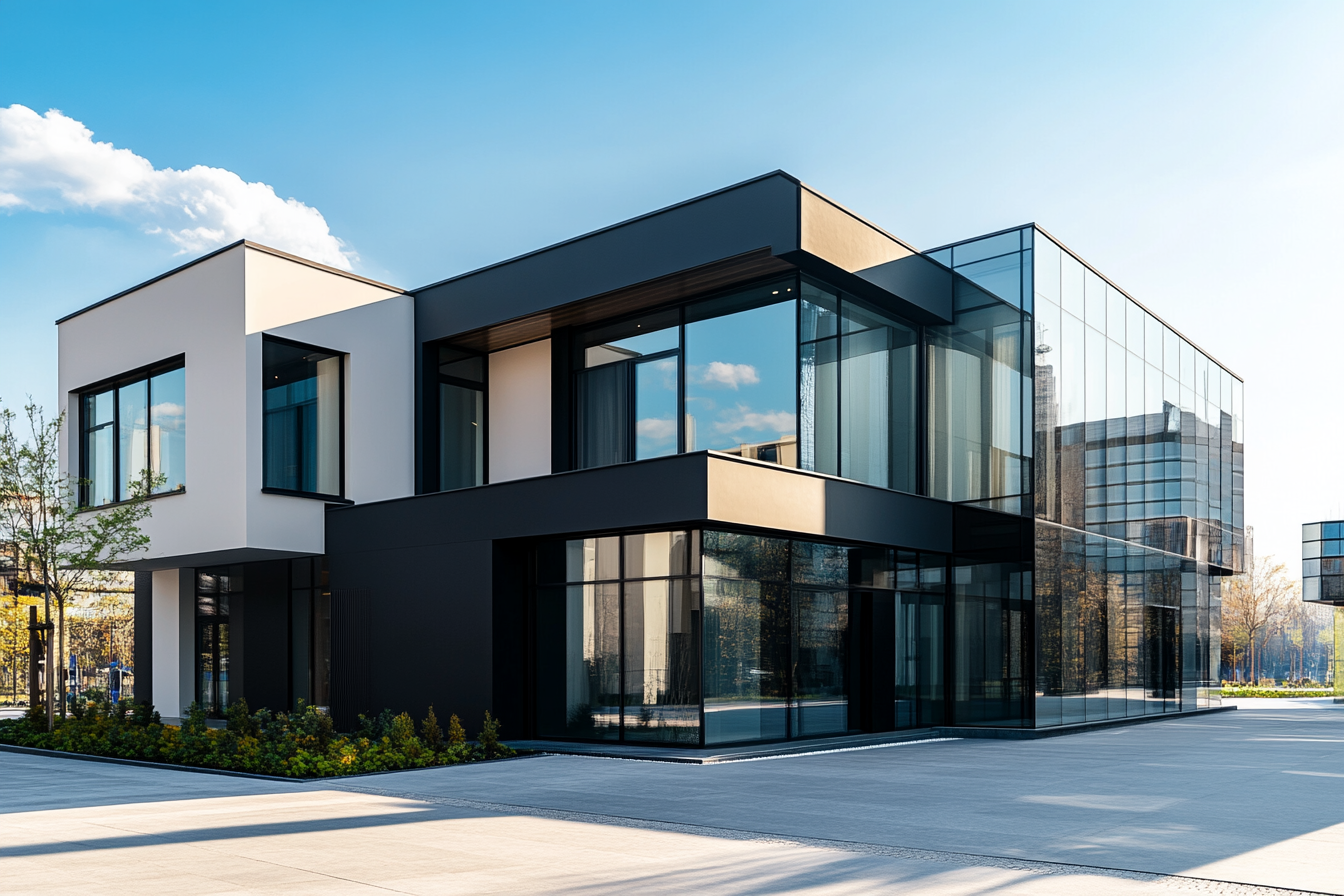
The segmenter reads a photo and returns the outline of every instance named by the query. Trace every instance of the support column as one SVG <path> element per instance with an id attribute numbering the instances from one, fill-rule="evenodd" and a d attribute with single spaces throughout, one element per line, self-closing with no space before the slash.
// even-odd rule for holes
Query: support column
<path id="1" fill-rule="evenodd" d="M 189 569 L 156 570 L 152 573 L 151 628 L 153 635 L 150 654 L 154 674 L 149 698 L 165 720 L 180 718 L 188 705 L 195 699 L 194 684 L 194 605 L 193 570 Z"/>

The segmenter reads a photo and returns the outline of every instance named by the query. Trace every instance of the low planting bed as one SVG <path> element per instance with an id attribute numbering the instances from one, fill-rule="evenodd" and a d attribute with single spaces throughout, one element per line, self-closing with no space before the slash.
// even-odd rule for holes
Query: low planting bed
<path id="1" fill-rule="evenodd" d="M 69 717 L 56 722 L 55 730 L 47 732 L 45 713 L 40 709 L 21 718 L 0 720 L 0 744 L 283 777 L 314 778 L 459 764 L 515 756 L 515 751 L 499 741 L 500 724 L 487 712 L 478 739 L 470 743 L 456 714 L 451 717 L 446 733 L 440 726 L 432 708 L 418 727 L 408 714 L 394 715 L 388 710 L 371 719 L 361 716 L 359 729 L 353 734 L 336 733 L 329 715 L 310 706 L 291 714 L 262 710 L 252 713 L 241 699 L 229 708 L 226 728 L 208 727 L 203 709 L 193 704 L 181 726 L 165 725 L 151 706 L 122 701 L 115 705 L 86 702 L 75 704 Z"/>
<path id="2" fill-rule="evenodd" d="M 1224 687 L 1221 691 L 1221 696 L 1229 698 L 1294 698 L 1327 697 L 1334 695 L 1333 688 L 1275 688 L 1251 686 L 1252 687 Z"/>

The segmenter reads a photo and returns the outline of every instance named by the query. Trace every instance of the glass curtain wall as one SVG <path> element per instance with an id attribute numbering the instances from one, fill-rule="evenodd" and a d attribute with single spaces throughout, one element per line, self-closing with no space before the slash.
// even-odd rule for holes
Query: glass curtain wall
<path id="1" fill-rule="evenodd" d="M 538 546 L 536 604 L 538 734 L 543 737 L 694 744 L 760 741 L 843 734 L 859 728 L 860 700 L 894 699 L 876 729 L 896 729 L 944 722 L 946 556 L 885 548 L 817 543 L 722 531 L 698 533 L 673 531 L 553 541 Z M 859 617 L 886 619 L 887 628 L 863 632 Z M 870 676 L 887 677 L 881 687 L 864 683 Z M 875 616 L 875 603 L 889 608 Z"/>
<path id="2" fill-rule="evenodd" d="M 538 733 L 544 737 L 698 744 L 700 740 L 700 593 L 693 532 L 675 531 L 548 542 L 538 549 L 536 613 L 538 638 L 537 659 Z"/>
<path id="3" fill-rule="evenodd" d="M 705 449 L 844 477 L 902 491 L 918 492 L 917 451 L 918 327 L 817 282 L 790 277 L 664 312 L 588 330 L 578 336 L 574 390 L 577 466 L 585 468 Z"/>
<path id="4" fill-rule="evenodd" d="M 896 556 L 895 584 L 898 590 L 895 621 L 896 729 L 945 724 L 945 689 L 947 654 L 945 638 L 946 570 L 946 557 L 942 555 L 899 551 Z"/>
<path id="5" fill-rule="evenodd" d="M 142 374 L 117 385 L 83 395 L 80 404 L 81 453 L 80 462 L 80 505 L 94 507 L 129 499 L 146 476 L 163 479 L 152 487 L 152 494 L 169 493 L 185 489 L 185 367 L 179 366 L 149 374 Z"/>
<path id="6" fill-rule="evenodd" d="M 954 617 L 955 621 L 953 717 L 957 723 L 1031 728 L 1033 719 L 1030 641 L 1033 618 L 1031 603 L 1033 596 L 1031 563 L 981 562 L 961 558 L 953 569 Z"/>
<path id="7" fill-rule="evenodd" d="M 1220 575 L 1240 569 L 1243 555 L 1242 382 L 1044 234 L 1037 231 L 1033 282 L 1036 317 L 1036 515 L 1038 519 L 1038 724 L 1056 724 L 1205 706 L 1217 700 L 1217 663 L 1221 644 Z"/>
<path id="8" fill-rule="evenodd" d="M 1045 235 L 1037 233 L 1035 262 L 1037 441 L 1036 515 L 1041 519 L 1175 553 L 1225 569 L 1241 569 L 1244 538 L 1242 467 L 1243 383 Z"/>
<path id="9" fill-rule="evenodd" d="M 916 444 L 918 331 L 914 326 L 866 306 L 820 284 L 804 279 L 801 286 L 799 347 L 800 467 L 901 491 L 917 492 Z"/>
<path id="10" fill-rule="evenodd" d="M 1029 353 L 1031 316 L 999 299 L 965 279 L 954 281 L 954 323 L 926 328 L 928 347 L 928 494 L 947 501 L 966 502 L 1009 513 L 1029 513 L 1031 473 L 1030 441 L 1024 438 L 1024 423 L 1030 419 L 1031 373 L 1025 359 Z"/>
<path id="11" fill-rule="evenodd" d="M 342 354 L 265 337 L 263 343 L 263 483 L 266 488 L 324 496 L 339 497 L 342 493 Z"/>
<path id="12" fill-rule="evenodd" d="M 485 483 L 486 445 L 485 399 L 486 359 L 480 354 L 442 345 L 438 350 L 439 428 L 439 490 L 447 490 L 475 486 Z"/>
<path id="13" fill-rule="evenodd" d="M 1036 725 L 1044 726 L 1137 716 L 1207 706 L 1217 702 L 1203 683 L 1216 673 L 1220 645 L 1219 578 L 1209 576 L 1207 564 L 1130 543 L 1038 521 L 1035 577 L 1038 618 L 1037 646 Z"/>

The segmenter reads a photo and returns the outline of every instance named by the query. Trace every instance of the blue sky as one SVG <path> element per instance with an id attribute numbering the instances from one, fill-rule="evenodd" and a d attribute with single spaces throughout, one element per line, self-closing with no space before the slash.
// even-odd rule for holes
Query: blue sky
<path id="1" fill-rule="evenodd" d="M 1030 221 L 1037 221 L 1247 380 L 1248 521 L 1257 528 L 1257 546 L 1296 564 L 1299 521 L 1344 515 L 1341 416 L 1331 402 L 1344 314 L 1335 273 L 1344 239 L 1344 53 L 1344 3 L 888 3 L 394 4 L 0 4 L 0 108 L 55 109 L 158 168 L 218 167 L 318 211 L 359 272 L 406 287 L 416 286 L 781 167 L 920 247 Z M 55 318 L 191 258 L 142 214 L 75 207 L 36 211 L 12 204 L 0 219 L 0 400 L 13 405 L 28 393 L 49 406 L 55 398 Z"/>

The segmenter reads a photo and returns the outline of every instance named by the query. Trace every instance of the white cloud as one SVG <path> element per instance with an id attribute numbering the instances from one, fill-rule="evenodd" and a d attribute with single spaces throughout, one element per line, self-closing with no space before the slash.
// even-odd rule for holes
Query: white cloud
<path id="1" fill-rule="evenodd" d="M 746 405 L 738 405 L 732 412 L 725 412 L 725 418 L 714 422 L 714 430 L 726 434 L 746 429 L 776 433 L 791 433 L 795 431 L 796 416 L 793 412 L 783 411 L 768 411 L 763 413 L 750 410 Z"/>
<path id="2" fill-rule="evenodd" d="M 755 367 L 748 364 L 736 364 L 718 361 L 714 361 L 709 363 L 699 376 L 699 380 L 703 385 L 722 386 L 736 390 L 739 386 L 756 384 L 760 382 L 759 376 Z"/>
<path id="3" fill-rule="evenodd" d="M 44 212 L 84 210 L 121 217 L 140 225 L 146 233 L 163 235 L 183 253 L 205 251 L 244 238 L 349 271 L 357 256 L 331 233 L 321 212 L 294 199 L 281 199 L 268 184 L 247 182 L 229 170 L 198 165 L 187 170 L 157 169 L 146 159 L 126 149 L 93 140 L 93 131 L 54 108 L 42 115 L 20 104 L 0 109 L 0 209 Z"/>
<path id="4" fill-rule="evenodd" d="M 647 418 L 636 421 L 636 436 L 655 442 L 663 442 L 676 436 L 676 420 L 668 419 Z"/>

